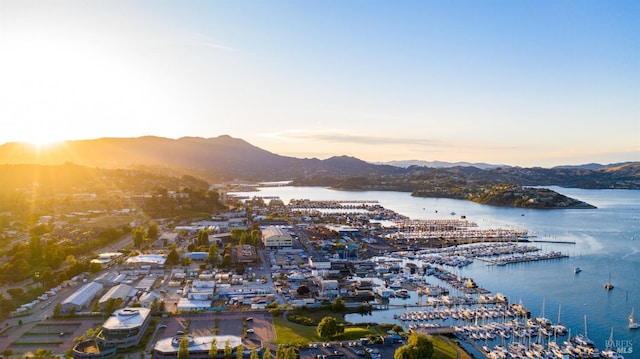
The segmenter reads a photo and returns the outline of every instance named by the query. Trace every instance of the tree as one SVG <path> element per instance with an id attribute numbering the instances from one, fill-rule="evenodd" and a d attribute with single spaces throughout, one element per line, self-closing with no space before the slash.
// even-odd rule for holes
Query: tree
<path id="1" fill-rule="evenodd" d="M 231 266 L 232 262 L 231 254 L 230 253 L 226 253 L 223 258 L 222 266 L 226 268 Z"/>
<path id="2" fill-rule="evenodd" d="M 278 344 L 277 349 L 276 347 L 275 359 L 284 359 L 285 349 L 284 345 L 282 344 Z"/>
<path id="3" fill-rule="evenodd" d="M 174 247 L 169 253 L 165 262 L 165 264 L 170 265 L 176 265 L 180 262 L 180 258 L 179 255 L 175 249 Z"/>
<path id="4" fill-rule="evenodd" d="M 310 289 L 305 285 L 301 285 L 296 291 L 298 295 L 303 296 L 305 296 L 309 294 L 310 293 Z"/>
<path id="5" fill-rule="evenodd" d="M 53 316 L 54 318 L 59 316 L 61 312 L 62 307 L 61 302 L 58 302 L 54 307 L 53 312 Z"/>
<path id="6" fill-rule="evenodd" d="M 209 232 L 206 230 L 199 230 L 197 236 L 197 242 L 199 246 L 205 246 L 209 245 Z"/>
<path id="7" fill-rule="evenodd" d="M 236 347 L 236 358 L 239 359 L 243 359 L 244 348 L 245 347 L 241 344 Z"/>
<path id="8" fill-rule="evenodd" d="M 255 246 L 257 246 L 260 240 L 261 236 L 261 234 L 259 230 L 255 229 L 253 230 L 252 230 L 250 234 L 252 243 Z"/>
<path id="9" fill-rule="evenodd" d="M 213 266 L 217 266 L 218 260 L 218 248 L 216 243 L 215 242 L 210 245 L 208 253 L 207 261 Z"/>
<path id="10" fill-rule="evenodd" d="M 53 351 L 49 349 L 38 348 L 33 355 L 33 358 L 43 359 L 47 359 L 56 357 L 58 357 L 53 355 Z"/>
<path id="11" fill-rule="evenodd" d="M 151 241 L 155 241 L 158 239 L 159 235 L 159 230 L 158 223 L 154 222 L 151 222 L 148 229 L 146 234 L 146 238 Z"/>
<path id="12" fill-rule="evenodd" d="M 227 359 L 232 359 L 232 353 L 233 349 L 230 343 L 230 341 L 228 338 L 226 342 L 225 341 L 224 352 L 224 358 Z"/>
<path id="13" fill-rule="evenodd" d="M 187 335 L 183 335 L 183 336 L 180 341 L 177 356 L 178 359 L 188 359 L 189 357 L 189 343 Z"/>
<path id="14" fill-rule="evenodd" d="M 218 350 L 217 341 L 215 337 L 213 337 L 210 348 L 208 354 L 210 359 L 211 358 L 217 358 L 218 354 Z"/>
<path id="15" fill-rule="evenodd" d="M 346 308 L 346 302 L 340 298 L 338 297 L 337 297 L 332 305 L 332 309 L 335 311 L 340 312 L 345 310 Z"/>
<path id="16" fill-rule="evenodd" d="M 426 335 L 420 334 L 412 333 L 409 337 L 407 344 L 401 347 L 396 350 L 394 355 L 394 359 L 430 359 L 433 354 L 433 345 Z"/>
<path id="17" fill-rule="evenodd" d="M 392 327 L 392 331 L 393 331 L 397 334 L 398 334 L 403 331 L 403 330 L 402 326 L 401 326 L 397 324 Z"/>
<path id="18" fill-rule="evenodd" d="M 290 346 L 291 347 L 287 347 L 284 354 L 284 359 L 298 359 L 299 355 L 298 349 L 296 347 Z"/>
<path id="19" fill-rule="evenodd" d="M 259 355 L 255 347 L 251 350 L 250 359 L 259 359 Z"/>
<path id="20" fill-rule="evenodd" d="M 319 323 L 317 327 L 317 335 L 325 340 L 330 338 L 338 333 L 338 329 L 337 320 L 333 317 L 326 316 Z"/>
<path id="21" fill-rule="evenodd" d="M 264 352 L 263 355 L 262 359 L 271 359 L 271 351 L 269 347 L 267 347 Z"/>
<path id="22" fill-rule="evenodd" d="M 133 241 L 135 247 L 137 248 L 141 248 L 143 243 L 144 243 L 144 239 L 145 233 L 143 228 L 137 228 L 132 231 Z"/>

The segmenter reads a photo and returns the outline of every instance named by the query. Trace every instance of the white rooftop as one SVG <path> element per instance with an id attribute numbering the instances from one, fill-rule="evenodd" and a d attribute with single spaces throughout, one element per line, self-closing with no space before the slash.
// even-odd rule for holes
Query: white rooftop
<path id="1" fill-rule="evenodd" d="M 140 255 L 127 258 L 126 263 L 131 264 L 139 264 L 150 263 L 162 265 L 165 263 L 166 259 L 167 258 L 163 255 L 157 254 L 142 254 Z"/>
<path id="2" fill-rule="evenodd" d="M 216 336 L 198 336 L 196 337 L 188 336 L 189 342 L 189 351 L 208 351 L 214 338 L 216 339 L 216 343 L 219 350 L 224 350 L 225 346 L 228 340 L 231 347 L 234 348 L 242 344 L 242 340 L 240 337 L 231 335 L 220 335 Z M 177 352 L 182 336 L 177 336 L 159 340 L 154 347 L 154 350 L 158 350 L 166 353 L 173 352 Z"/>
<path id="3" fill-rule="evenodd" d="M 111 330 L 118 329 L 131 328 L 141 326 L 146 318 L 150 315 L 150 309 L 142 307 L 135 308 L 123 308 L 115 311 L 106 321 L 103 325 L 103 328 Z"/>

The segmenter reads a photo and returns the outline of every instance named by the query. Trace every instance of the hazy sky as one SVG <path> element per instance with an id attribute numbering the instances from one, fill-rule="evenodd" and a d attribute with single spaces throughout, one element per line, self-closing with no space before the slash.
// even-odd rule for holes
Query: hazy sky
<path id="1" fill-rule="evenodd" d="M 327 0 L 255 1 L 0 1 L 0 143 L 16 141 L 45 142 L 74 139 L 152 135 L 174 138 L 185 136 L 216 137 L 227 133 L 272 152 L 290 156 L 327 158 L 333 155 L 349 155 L 370 161 L 407 160 L 411 159 L 484 162 L 531 166 L 640 160 L 640 1 L 512 1 L 424 1 Z"/>

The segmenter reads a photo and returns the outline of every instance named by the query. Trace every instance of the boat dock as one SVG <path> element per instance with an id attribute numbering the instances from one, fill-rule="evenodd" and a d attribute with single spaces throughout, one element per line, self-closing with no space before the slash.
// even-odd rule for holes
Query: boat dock
<path id="1" fill-rule="evenodd" d="M 576 242 L 574 241 L 570 241 L 552 240 L 528 240 L 530 242 L 543 243 L 547 243 L 566 244 L 576 244 Z"/>
<path id="2" fill-rule="evenodd" d="M 508 264 L 520 263 L 547 260 L 555 259 L 568 258 L 569 255 L 558 252 L 550 251 L 552 252 L 540 254 L 525 254 L 521 256 L 509 256 L 509 257 L 492 260 L 484 261 L 488 262 L 488 265 L 495 265 L 500 266 Z"/>

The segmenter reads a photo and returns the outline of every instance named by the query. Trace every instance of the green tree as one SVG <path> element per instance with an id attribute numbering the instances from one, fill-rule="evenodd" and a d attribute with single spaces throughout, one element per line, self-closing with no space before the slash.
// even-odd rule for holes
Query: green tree
<path id="1" fill-rule="evenodd" d="M 278 344 L 277 349 L 276 347 L 275 359 L 284 359 L 285 352 L 285 348 L 283 344 Z"/>
<path id="2" fill-rule="evenodd" d="M 269 347 L 267 347 L 264 352 L 263 355 L 262 359 L 271 359 L 271 351 Z"/>
<path id="3" fill-rule="evenodd" d="M 409 337 L 407 344 L 401 347 L 396 350 L 394 355 L 394 359 L 430 359 L 433 355 L 433 345 L 426 335 L 420 334 L 412 333 Z"/>
<path id="4" fill-rule="evenodd" d="M 133 242 L 135 247 L 137 248 L 141 248 L 144 242 L 145 233 L 143 228 L 137 228 L 132 231 Z"/>
<path id="5" fill-rule="evenodd" d="M 239 228 L 234 228 L 230 230 L 231 237 L 234 241 L 239 242 L 241 238 L 242 235 L 246 233 L 245 229 Z"/>
<path id="6" fill-rule="evenodd" d="M 299 355 L 299 352 L 297 348 L 292 346 L 286 348 L 284 356 L 284 359 L 298 359 Z"/>
<path id="7" fill-rule="evenodd" d="M 167 258 L 165 262 L 165 264 L 170 265 L 177 265 L 180 261 L 180 257 L 175 248 L 168 253 Z"/>
<path id="8" fill-rule="evenodd" d="M 225 341 L 224 352 L 224 358 L 227 359 L 232 359 L 232 355 L 233 349 L 232 347 L 229 339 L 227 339 L 226 343 Z"/>
<path id="9" fill-rule="evenodd" d="M 213 266 L 217 266 L 218 258 L 218 248 L 216 243 L 215 242 L 210 245 L 208 253 L 207 261 Z"/>
<path id="10" fill-rule="evenodd" d="M 327 316 L 322 319 L 319 323 L 316 331 L 318 336 L 326 340 L 330 338 L 338 333 L 338 329 L 337 320 L 333 317 Z"/>
<path id="11" fill-rule="evenodd" d="M 251 231 L 250 235 L 252 244 L 255 246 L 257 246 L 260 241 L 261 237 L 261 233 L 259 230 L 255 229 Z"/>
<path id="12" fill-rule="evenodd" d="M 338 297 L 337 297 L 332 305 L 332 309 L 337 312 L 341 312 L 345 310 L 346 308 L 346 302 L 340 298 Z"/>
<path id="13" fill-rule="evenodd" d="M 188 359 L 189 357 L 189 343 L 187 335 L 183 335 L 183 336 L 180 341 L 178 349 L 177 358 L 180 359 Z"/>
<path id="14" fill-rule="evenodd" d="M 58 357 L 53 355 L 53 351 L 48 349 L 38 348 L 33 355 L 33 358 L 44 359 L 56 358 Z"/>
<path id="15" fill-rule="evenodd" d="M 232 261 L 231 254 L 226 252 L 223 258 L 222 266 L 226 268 L 231 266 L 232 265 Z"/>
<path id="16" fill-rule="evenodd" d="M 155 241 L 158 239 L 159 235 L 159 228 L 158 223 L 154 222 L 150 222 L 148 230 L 147 228 L 146 238 L 151 241 Z"/>
<path id="17" fill-rule="evenodd" d="M 401 333 L 403 331 L 403 327 L 397 324 L 392 327 L 392 331 L 393 331 L 397 334 Z"/>
<path id="18" fill-rule="evenodd" d="M 243 359 L 244 346 L 241 344 L 236 347 L 236 359 Z"/>
<path id="19" fill-rule="evenodd" d="M 54 307 L 53 312 L 53 316 L 54 318 L 59 316 L 61 312 L 61 308 L 62 308 L 61 302 L 58 302 Z"/>
<path id="20" fill-rule="evenodd" d="M 251 350 L 250 359 L 259 359 L 259 355 L 255 347 Z"/>
<path id="21" fill-rule="evenodd" d="M 197 242 L 199 246 L 208 246 L 209 244 L 209 232 L 206 230 L 199 230 L 198 233 L 197 238 Z"/>
<path id="22" fill-rule="evenodd" d="M 218 350 L 217 341 L 215 337 L 212 340 L 210 348 L 208 354 L 209 358 L 217 358 L 218 354 Z"/>

